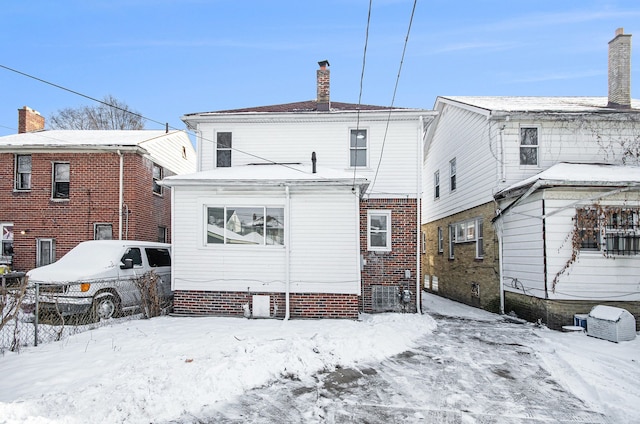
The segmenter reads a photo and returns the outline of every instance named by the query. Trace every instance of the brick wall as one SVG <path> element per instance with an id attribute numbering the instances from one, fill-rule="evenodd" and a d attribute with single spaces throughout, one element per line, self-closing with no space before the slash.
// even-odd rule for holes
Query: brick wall
<path id="1" fill-rule="evenodd" d="M 495 216 L 493 203 L 489 203 L 421 226 L 426 236 L 426 253 L 421 255 L 421 264 L 422 274 L 421 279 L 424 283 L 427 290 L 433 290 L 433 275 L 438 278 L 438 294 L 456 301 L 495 312 L 499 311 L 500 298 L 499 271 L 498 239 L 490 220 Z M 479 217 L 483 219 L 484 254 L 482 259 L 476 259 L 475 242 L 460 243 L 454 244 L 454 259 L 449 259 L 449 224 Z M 438 241 L 437 228 L 442 228 L 443 234 L 443 252 L 439 253 L 437 245 Z"/>
<path id="2" fill-rule="evenodd" d="M 361 201 L 360 206 L 360 238 L 361 254 L 366 262 L 361 273 L 362 283 L 362 290 L 361 307 L 363 311 L 369 313 L 373 312 L 372 303 L 372 286 L 377 285 L 407 288 L 412 292 L 411 301 L 405 310 L 415 312 L 416 308 L 415 301 L 416 297 L 415 288 L 417 252 L 417 199 L 370 199 Z M 367 251 L 367 210 L 391 210 L 392 250 L 388 252 Z M 411 274 L 409 279 L 405 279 L 405 270 L 409 270 Z"/>
<path id="3" fill-rule="evenodd" d="M 185 315 L 202 315 L 240 317 L 244 316 L 244 305 L 251 305 L 253 295 L 270 295 L 270 306 L 271 316 L 275 318 L 284 318 L 286 312 L 285 293 L 262 293 L 207 291 L 175 291 L 174 296 L 174 313 Z M 290 293 L 290 318 L 335 318 L 358 319 L 358 296 L 346 294 L 304 293 Z"/>
<path id="4" fill-rule="evenodd" d="M 11 153 L 0 153 L 0 222 L 13 222 L 14 234 L 14 269 L 27 271 L 36 265 L 36 238 L 55 238 L 56 260 L 81 241 L 94 239 L 94 223 L 111 223 L 113 230 L 113 238 L 118 238 L 119 156 L 115 153 L 72 153 L 60 151 L 56 153 L 32 153 L 31 189 L 27 191 L 14 191 L 14 177 L 15 155 Z M 152 178 L 148 160 L 137 154 L 124 153 L 125 181 L 125 203 L 130 207 L 129 222 L 129 239 L 157 241 L 157 226 L 161 225 L 170 228 L 170 195 L 158 197 L 152 194 Z M 51 200 L 53 161 L 70 163 L 70 191 L 68 200 Z"/>

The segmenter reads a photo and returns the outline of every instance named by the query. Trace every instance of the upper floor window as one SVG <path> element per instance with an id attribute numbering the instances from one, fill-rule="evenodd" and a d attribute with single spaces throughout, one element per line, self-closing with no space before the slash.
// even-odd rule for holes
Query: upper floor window
<path id="1" fill-rule="evenodd" d="M 538 165 L 538 128 L 520 128 L 520 165 Z"/>
<path id="2" fill-rule="evenodd" d="M 65 163 L 53 162 L 52 194 L 52 198 L 57 199 L 68 199 L 70 191 L 70 163 Z"/>
<path id="3" fill-rule="evenodd" d="M 153 185 L 152 187 L 153 193 L 161 195 L 162 193 L 162 187 L 159 183 L 160 179 L 161 181 L 163 177 L 163 168 L 155 164 L 153 164 Z"/>
<path id="4" fill-rule="evenodd" d="M 391 251 L 391 211 L 385 210 L 368 210 L 367 233 L 368 250 L 377 251 Z"/>
<path id="5" fill-rule="evenodd" d="M 439 171 L 436 171 L 434 174 L 434 198 L 437 199 L 440 197 L 440 176 Z"/>
<path id="6" fill-rule="evenodd" d="M 232 132 L 218 132 L 216 135 L 216 167 L 231 167 L 232 136 Z"/>
<path id="7" fill-rule="evenodd" d="M 31 190 L 32 159 L 31 155 L 16 155 L 15 172 L 15 190 Z"/>
<path id="8" fill-rule="evenodd" d="M 367 155 L 368 157 L 367 149 L 367 130 L 363 129 L 352 129 L 350 132 L 350 167 L 367 167 Z"/>
<path id="9" fill-rule="evenodd" d="M 206 214 L 206 244 L 266 245 L 284 245 L 284 208 L 259 206 L 255 207 L 228 207 L 207 207 Z"/>
<path id="10" fill-rule="evenodd" d="M 450 191 L 455 191 L 457 186 L 456 175 L 457 171 L 456 158 L 453 158 L 450 162 Z"/>

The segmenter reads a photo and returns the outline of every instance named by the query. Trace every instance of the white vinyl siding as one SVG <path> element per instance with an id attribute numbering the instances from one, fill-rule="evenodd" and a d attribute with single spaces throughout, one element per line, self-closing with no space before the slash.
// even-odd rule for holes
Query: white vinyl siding
<path id="1" fill-rule="evenodd" d="M 284 293 L 286 277 L 286 246 L 207 245 L 204 239 L 205 210 L 207 205 L 215 204 L 245 206 L 260 204 L 270 207 L 283 207 L 286 198 L 282 187 L 238 192 L 230 191 L 221 196 L 204 188 L 174 187 L 173 242 L 173 290 L 271 291 Z M 358 294 L 360 289 L 358 262 L 353 259 L 358 256 L 358 198 L 348 189 L 318 190 L 314 192 L 291 190 L 290 215 L 283 218 L 297 225 L 290 225 L 290 275 L 292 292 L 335 293 L 345 293 Z"/>

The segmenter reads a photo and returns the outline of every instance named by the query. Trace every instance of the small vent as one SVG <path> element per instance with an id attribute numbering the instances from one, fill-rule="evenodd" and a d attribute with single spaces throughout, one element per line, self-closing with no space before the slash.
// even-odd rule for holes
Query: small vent
<path id="1" fill-rule="evenodd" d="M 390 311 L 394 311 L 398 310 L 399 304 L 399 294 L 397 286 L 390 286 L 374 285 L 372 288 L 372 309 L 377 312 Z"/>

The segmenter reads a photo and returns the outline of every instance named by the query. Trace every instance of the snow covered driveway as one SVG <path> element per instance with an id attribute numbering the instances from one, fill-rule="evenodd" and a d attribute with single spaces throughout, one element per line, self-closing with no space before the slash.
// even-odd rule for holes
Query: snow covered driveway
<path id="1" fill-rule="evenodd" d="M 419 348 L 411 349 L 381 362 L 316 374 L 312 379 L 280 381 L 267 387 L 252 390 L 206 417 L 196 417 L 203 422 L 236 422 L 269 423 L 277 422 L 316 423 L 411 423 L 415 422 L 438 423 L 614 423 L 562 388 L 546 369 L 535 347 L 545 343 L 537 334 L 536 327 L 493 320 L 482 320 L 432 315 L 439 325 L 434 332 L 421 340 Z"/>

